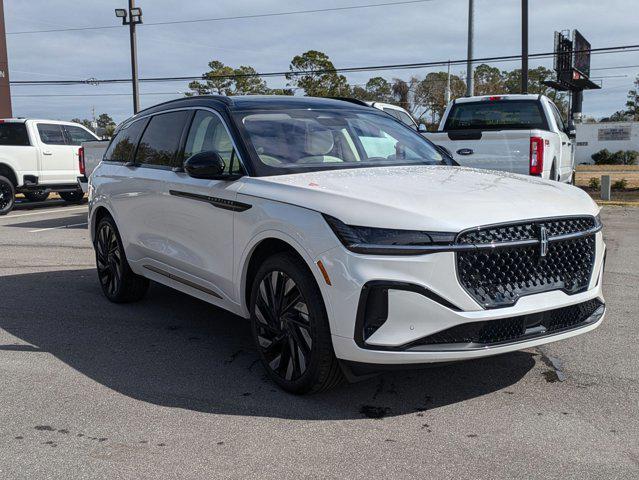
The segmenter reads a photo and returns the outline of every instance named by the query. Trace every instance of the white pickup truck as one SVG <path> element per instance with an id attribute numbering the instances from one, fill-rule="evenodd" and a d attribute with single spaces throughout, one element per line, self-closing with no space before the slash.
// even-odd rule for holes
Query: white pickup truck
<path id="1" fill-rule="evenodd" d="M 98 139 L 93 133 L 81 125 L 69 122 L 50 120 L 22 119 L 1 119 L 0 124 L 0 216 L 9 213 L 14 207 L 16 193 L 22 193 L 29 201 L 42 201 L 48 198 L 50 192 L 58 192 L 62 199 L 68 202 L 80 202 L 84 196 L 79 181 L 85 175 L 79 150 L 82 142 Z"/>
<path id="2" fill-rule="evenodd" d="M 449 104 L 436 133 L 423 133 L 427 138 L 437 145 L 445 148 L 461 166 L 504 171 L 536 176 L 568 183 L 574 180 L 574 145 L 575 131 L 567 126 L 555 104 L 544 95 L 523 95 L 478 96 L 457 99 Z"/>

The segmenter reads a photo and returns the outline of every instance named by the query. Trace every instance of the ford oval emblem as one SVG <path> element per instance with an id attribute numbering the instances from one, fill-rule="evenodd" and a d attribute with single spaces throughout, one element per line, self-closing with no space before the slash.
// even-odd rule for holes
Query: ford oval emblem
<path id="1" fill-rule="evenodd" d="M 464 148 L 462 149 L 458 149 L 456 153 L 464 156 L 471 155 L 474 153 L 472 149 L 468 148 Z"/>

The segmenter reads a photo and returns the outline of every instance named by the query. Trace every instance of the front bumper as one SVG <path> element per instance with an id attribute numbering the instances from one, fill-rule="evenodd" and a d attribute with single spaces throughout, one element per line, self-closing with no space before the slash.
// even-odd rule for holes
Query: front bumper
<path id="1" fill-rule="evenodd" d="M 603 304 L 602 283 L 603 260 L 605 249 L 601 232 L 596 234 L 596 253 L 592 276 L 586 291 L 572 295 L 556 290 L 522 297 L 511 307 L 484 309 L 472 299 L 459 283 L 456 273 L 455 253 L 442 253 L 411 257 L 399 257 L 356 255 L 341 247 L 330 250 L 319 257 L 329 274 L 332 286 L 322 285 L 333 336 L 333 345 L 337 358 L 354 362 L 377 364 L 413 364 L 454 361 L 489 356 L 532 347 L 574 336 L 594 329 L 603 321 L 604 311 L 599 311 L 596 316 L 572 328 L 525 336 L 520 339 L 482 346 L 450 344 L 436 345 L 423 345 L 418 349 L 404 348 L 420 340 L 459 325 L 532 315 L 584 303 L 596 299 Z M 364 341 L 358 337 L 357 319 L 364 285 L 376 282 L 397 282 L 414 286 L 414 289 L 389 289 L 386 319 L 382 325 Z"/>

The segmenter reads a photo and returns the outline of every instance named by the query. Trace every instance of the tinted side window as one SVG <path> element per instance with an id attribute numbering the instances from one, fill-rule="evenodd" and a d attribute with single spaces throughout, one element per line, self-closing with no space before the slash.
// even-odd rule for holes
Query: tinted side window
<path id="1" fill-rule="evenodd" d="M 188 159 L 192 155 L 205 151 L 216 151 L 223 159 L 225 163 L 225 172 L 239 173 L 241 170 L 239 162 L 230 137 L 223 123 L 217 115 L 207 111 L 199 110 L 196 114 L 191 125 L 185 146 L 184 159 Z"/>
<path id="2" fill-rule="evenodd" d="M 566 127 L 562 117 L 559 111 L 555 105 L 551 103 L 551 109 L 555 118 L 556 124 L 557 122 L 557 127 L 562 131 L 566 131 Z"/>
<path id="3" fill-rule="evenodd" d="M 105 153 L 104 159 L 110 161 L 123 162 L 127 162 L 131 161 L 139 138 L 147 122 L 143 119 L 129 124 L 121 129 L 113 139 Z"/>
<path id="4" fill-rule="evenodd" d="M 81 127 L 65 125 L 64 128 L 67 134 L 68 143 L 72 145 L 81 145 L 82 142 L 95 141 L 95 137 L 90 133 Z"/>
<path id="5" fill-rule="evenodd" d="M 13 146 L 29 146 L 30 143 L 25 123 L 0 123 L 0 145 Z"/>
<path id="6" fill-rule="evenodd" d="M 170 167 L 175 165 L 175 161 L 179 147 L 179 143 L 186 120 L 190 112 L 186 111 L 180 111 L 162 114 L 159 114 L 151 118 L 148 126 L 145 130 L 137 150 L 135 162 L 141 164 Z"/>
<path id="7" fill-rule="evenodd" d="M 65 145 L 66 143 L 64 134 L 63 129 L 61 125 L 51 124 L 41 124 L 36 125 L 40 136 L 41 141 L 45 144 L 54 145 Z"/>

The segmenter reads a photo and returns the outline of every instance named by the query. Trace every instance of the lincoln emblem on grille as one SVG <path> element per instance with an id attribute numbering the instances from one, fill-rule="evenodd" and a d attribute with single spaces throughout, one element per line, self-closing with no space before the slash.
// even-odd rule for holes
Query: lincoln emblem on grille
<path id="1" fill-rule="evenodd" d="M 547 254 L 548 250 L 548 240 L 546 228 L 544 225 L 540 226 L 540 256 L 544 258 Z"/>

